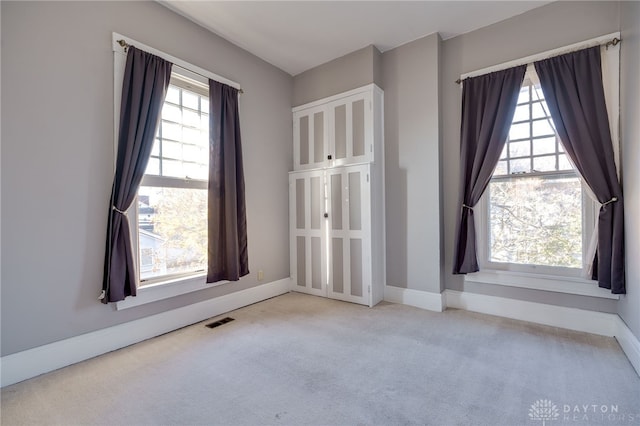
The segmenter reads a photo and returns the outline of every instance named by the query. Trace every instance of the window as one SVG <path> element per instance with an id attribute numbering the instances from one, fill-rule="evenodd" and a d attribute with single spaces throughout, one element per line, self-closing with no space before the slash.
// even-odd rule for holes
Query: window
<path id="1" fill-rule="evenodd" d="M 521 89 L 509 135 L 480 207 L 483 225 L 479 226 L 483 246 L 479 249 L 481 261 L 486 268 L 569 276 L 581 276 L 588 245 L 594 224 L 594 204 L 583 191 L 579 176 L 569 160 L 558 137 L 541 89 L 534 83 L 535 73 L 528 73 Z"/>
<path id="2" fill-rule="evenodd" d="M 140 284 L 142 286 L 170 277 L 205 272 L 207 260 L 207 192 L 209 151 L 208 146 L 209 113 L 208 86 L 173 71 L 162 111 L 161 120 L 145 174 L 138 192 L 138 207 L 137 211 Z"/>

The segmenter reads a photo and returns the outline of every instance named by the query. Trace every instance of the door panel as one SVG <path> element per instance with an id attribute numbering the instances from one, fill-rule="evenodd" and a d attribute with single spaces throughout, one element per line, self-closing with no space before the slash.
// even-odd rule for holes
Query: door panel
<path id="1" fill-rule="evenodd" d="M 370 93 L 362 93 L 331 102 L 328 107 L 328 116 L 331 121 L 330 125 L 331 131 L 328 145 L 329 153 L 333 158 L 330 163 L 333 167 L 373 161 L 373 132 L 371 126 L 373 122 L 372 99 Z"/>
<path id="2" fill-rule="evenodd" d="M 325 107 L 321 107 L 311 108 L 296 112 L 293 116 L 294 122 L 293 140 L 294 144 L 293 148 L 294 154 L 294 170 L 300 170 L 315 169 L 325 167 L 328 163 L 326 153 L 327 149 L 327 123 Z"/>
<path id="3" fill-rule="evenodd" d="M 370 218 L 363 213 L 368 211 L 370 204 L 369 165 L 358 165 L 354 166 L 340 167 L 327 170 L 327 180 L 331 183 L 328 188 L 328 198 L 331 202 L 328 220 L 328 233 L 331 243 L 330 250 L 328 254 L 330 269 L 328 284 L 328 297 L 361 304 L 370 305 L 371 259 L 369 230 L 370 226 Z"/>
<path id="4" fill-rule="evenodd" d="M 326 267 L 327 263 L 326 250 L 326 221 L 324 217 L 324 172 L 320 170 L 313 171 L 290 173 L 289 177 L 290 195 L 290 217 L 295 218 L 295 226 L 290 226 L 290 242 L 292 246 L 290 260 L 290 273 L 293 283 L 293 290 L 326 297 Z"/>

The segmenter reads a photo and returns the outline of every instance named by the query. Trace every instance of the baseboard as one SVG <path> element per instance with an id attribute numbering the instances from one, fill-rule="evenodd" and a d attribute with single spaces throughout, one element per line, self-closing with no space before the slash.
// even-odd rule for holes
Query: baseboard
<path id="1" fill-rule="evenodd" d="M 520 320 L 546 325 L 612 337 L 618 330 L 619 315 L 558 306 L 466 292 L 461 292 L 450 290 L 444 290 L 446 307 L 461 309 Z"/>
<path id="2" fill-rule="evenodd" d="M 628 359 L 640 377 L 640 341 L 631 331 L 623 320 L 618 316 L 617 327 L 617 332 L 615 336 L 616 339 L 620 345 Z"/>
<path id="3" fill-rule="evenodd" d="M 105 353 L 125 347 L 239 308 L 289 292 L 290 279 L 286 278 L 261 285 L 144 318 L 52 343 L 6 356 L 0 358 L 0 386 L 4 387 Z"/>
<path id="4" fill-rule="evenodd" d="M 441 312 L 445 309 L 443 294 L 422 291 L 386 285 L 384 291 L 384 300 L 388 302 L 408 305 L 432 311 Z"/>

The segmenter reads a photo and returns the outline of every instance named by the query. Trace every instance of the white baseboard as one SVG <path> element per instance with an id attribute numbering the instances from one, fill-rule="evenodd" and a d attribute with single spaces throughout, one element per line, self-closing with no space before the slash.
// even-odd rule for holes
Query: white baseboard
<path id="1" fill-rule="evenodd" d="M 261 285 L 151 316 L 88 333 L 38 347 L 6 356 L 0 358 L 0 386 L 4 387 L 102 354 L 199 322 L 242 307 L 289 292 L 290 277 Z"/>
<path id="2" fill-rule="evenodd" d="M 629 360 L 639 375 L 640 375 L 640 341 L 631 331 L 623 320 L 618 316 L 618 329 L 615 337 Z"/>
<path id="3" fill-rule="evenodd" d="M 461 309 L 546 325 L 612 337 L 617 330 L 618 315 L 614 314 L 571 308 L 486 295 L 449 290 L 445 290 L 446 307 Z"/>
<path id="4" fill-rule="evenodd" d="M 443 294 L 434 293 L 386 285 L 384 291 L 384 300 L 388 302 L 408 305 L 432 311 L 441 312 L 445 309 Z"/>
<path id="5" fill-rule="evenodd" d="M 640 341 L 631 331 L 622 319 L 616 314 L 605 313 L 517 300 L 506 298 L 449 290 L 445 290 L 444 295 L 446 307 L 461 309 L 552 326 L 611 337 L 615 337 L 627 357 L 640 376 Z"/>

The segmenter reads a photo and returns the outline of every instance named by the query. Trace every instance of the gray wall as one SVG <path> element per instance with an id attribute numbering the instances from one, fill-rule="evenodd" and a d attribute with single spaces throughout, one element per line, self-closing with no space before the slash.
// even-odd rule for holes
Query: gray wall
<path id="1" fill-rule="evenodd" d="M 442 61 L 442 72 L 443 78 L 441 87 L 443 128 L 442 174 L 444 201 L 445 282 L 447 289 L 458 290 L 606 312 L 617 312 L 617 301 L 572 295 L 498 286 L 477 284 L 465 284 L 462 277 L 451 274 L 457 205 L 459 174 L 460 87 L 454 82 L 461 74 L 560 47 L 619 30 L 619 4 L 614 2 L 555 2 L 490 26 L 448 40 L 443 42 Z"/>
<path id="2" fill-rule="evenodd" d="M 441 221 L 440 211 L 439 128 L 439 53 L 441 42 L 439 34 L 433 34 L 383 53 L 382 70 L 385 93 L 385 153 L 387 261 L 387 285 L 439 293 L 441 289 L 440 263 L 441 259 L 440 237 Z"/>
<path id="3" fill-rule="evenodd" d="M 266 282 L 288 277 L 288 190 L 287 173 L 292 164 L 291 96 L 293 82 L 289 75 L 203 29 L 154 2 L 2 2 L 1 6 L 2 56 L 2 140 L 1 177 L 2 191 L 1 288 L 2 356 L 62 339 L 154 314 L 257 285 L 257 270 L 263 268 Z M 113 173 L 113 57 L 110 38 L 113 30 L 240 83 L 245 92 L 240 101 L 248 213 L 250 275 L 238 282 L 123 311 L 99 303 L 97 297 L 101 289 L 107 207 Z"/>
<path id="4" fill-rule="evenodd" d="M 619 314 L 636 336 L 640 339 L 640 262 L 640 192 L 640 119 L 640 79 L 637 74 L 640 69 L 640 2 L 623 2 L 621 10 L 622 21 L 621 25 L 623 42 L 621 46 L 621 129 L 623 168 L 623 180 L 625 199 L 626 263 L 627 295 L 620 300 L 619 307 Z"/>
<path id="5" fill-rule="evenodd" d="M 375 83 L 382 88 L 380 70 L 380 53 L 375 46 L 371 45 L 296 75 L 293 79 L 293 107 L 340 93 L 372 83 Z"/>

